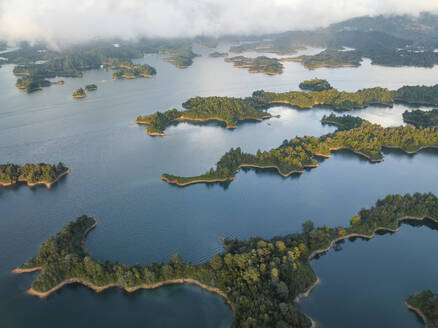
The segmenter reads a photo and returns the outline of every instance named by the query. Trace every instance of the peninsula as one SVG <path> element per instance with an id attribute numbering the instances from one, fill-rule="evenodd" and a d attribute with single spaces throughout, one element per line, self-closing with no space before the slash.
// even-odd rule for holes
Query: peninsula
<path id="1" fill-rule="evenodd" d="M 11 164 L 0 164 L 0 186 L 9 186 L 21 182 L 25 182 L 30 187 L 37 185 L 42 184 L 49 188 L 55 183 L 71 171 L 61 163 L 55 165 L 51 165 L 43 163 L 38 164 L 26 164 L 22 166 Z"/>
<path id="2" fill-rule="evenodd" d="M 285 140 L 279 147 L 266 151 L 258 150 L 256 154 L 243 153 L 240 148 L 232 149 L 221 157 L 215 168 L 202 175 L 191 177 L 183 177 L 166 174 L 162 174 L 162 179 L 166 182 L 180 186 L 185 186 L 196 183 L 213 183 L 234 180 L 237 172 L 243 167 L 267 169 L 265 168 L 275 168 L 281 176 L 286 177 L 292 174 L 303 173 L 305 168 L 313 168 L 319 166 L 316 157 L 331 157 L 332 151 L 346 149 L 366 158 L 373 163 L 383 161 L 382 148 L 398 148 L 408 154 L 412 154 L 427 148 L 438 148 L 438 127 L 434 127 L 418 129 L 409 126 L 383 128 L 379 125 L 364 121 L 359 127 L 348 129 L 341 129 L 335 132 L 319 137 L 296 137 L 290 140 Z M 330 121 L 347 126 L 348 118 L 335 119 L 331 116 Z"/>
<path id="3" fill-rule="evenodd" d="M 422 319 L 425 324 L 425 328 L 438 328 L 438 294 L 434 294 L 431 290 L 428 290 L 411 296 L 405 301 L 405 305 L 414 312 Z"/>
<path id="4" fill-rule="evenodd" d="M 147 266 L 133 265 L 125 265 L 109 261 L 97 262 L 84 248 L 84 240 L 89 231 L 96 227 L 97 223 L 93 217 L 83 216 L 68 224 L 54 237 L 50 237 L 41 247 L 36 257 L 32 257 L 13 272 L 20 273 L 40 271 L 28 293 L 44 298 L 67 284 L 80 283 L 98 292 L 114 287 L 124 288 L 128 293 L 141 289 L 152 289 L 171 284 L 193 284 L 222 296 L 233 311 L 234 316 L 231 327 L 282 327 L 305 328 L 314 327 L 314 322 L 296 307 L 296 303 L 309 294 L 319 281 L 310 264 L 310 260 L 330 250 L 336 243 L 349 238 L 372 239 L 377 231 L 397 231 L 401 222 L 430 220 L 438 222 L 438 198 L 431 193 L 423 194 L 389 195 L 370 209 L 363 209 L 351 219 L 349 227 L 327 227 L 315 228 L 312 221 L 304 222 L 302 232 L 265 240 L 261 238 L 252 238 L 248 240 L 223 239 L 224 251 L 215 255 L 207 262 L 200 264 L 185 263 L 178 254 L 172 255 L 168 263 L 151 263 Z M 436 307 L 432 311 L 436 315 Z"/>
<path id="5" fill-rule="evenodd" d="M 244 68 L 248 68 L 248 72 L 253 73 L 263 73 L 269 75 L 274 75 L 282 73 L 284 67 L 282 63 L 277 59 L 264 56 L 259 56 L 255 58 L 250 58 L 242 56 L 236 56 L 229 58 L 225 58 L 224 61 L 233 63 L 233 67 Z"/>
<path id="6" fill-rule="evenodd" d="M 349 115 L 337 116 L 335 114 L 331 113 L 329 116 L 325 115 L 321 118 L 321 123 L 330 125 L 334 125 L 338 127 L 338 130 L 348 130 L 357 128 L 361 126 L 366 120 L 362 119 L 362 118 Z"/>
<path id="7" fill-rule="evenodd" d="M 257 107 L 250 97 L 245 99 L 229 97 L 197 97 L 191 98 L 181 105 L 188 110 L 182 111 L 175 109 L 169 110 L 163 113 L 157 112 L 154 114 L 143 116 L 138 116 L 135 122 L 139 124 L 143 124 L 147 125 L 147 133 L 150 135 L 157 135 L 164 136 L 164 131 L 167 126 L 175 122 L 188 121 L 198 122 L 217 121 L 225 123 L 227 128 L 231 129 L 236 128 L 239 122 L 251 120 L 258 121 L 272 117 L 264 108 Z"/>
<path id="8" fill-rule="evenodd" d="M 403 118 L 404 122 L 411 124 L 417 127 L 425 127 L 438 126 L 438 109 L 433 109 L 430 111 L 417 110 L 409 111 L 405 111 L 403 114 Z"/>
<path id="9" fill-rule="evenodd" d="M 438 101 L 438 85 L 432 86 L 405 86 L 397 90 L 390 90 L 378 87 L 363 89 L 353 92 L 340 91 L 333 88 L 326 89 L 331 85 L 326 80 L 312 80 L 302 82 L 301 86 L 308 88 L 326 88 L 321 91 L 294 91 L 275 93 L 262 90 L 253 92 L 252 96 L 244 98 L 224 97 L 199 97 L 191 98 L 181 105 L 187 110 L 181 111 L 175 109 L 137 117 L 136 123 L 147 125 L 147 134 L 165 136 L 164 131 L 168 125 L 181 121 L 196 121 L 200 122 L 213 121 L 220 121 L 225 123 L 227 128 L 236 128 L 239 122 L 247 120 L 258 121 L 272 117 L 267 111 L 270 107 L 284 105 L 299 109 L 309 109 L 317 107 L 327 107 L 342 111 L 348 111 L 367 107 L 372 105 L 385 106 L 391 106 L 395 103 L 421 103 L 425 105 L 434 106 Z"/>

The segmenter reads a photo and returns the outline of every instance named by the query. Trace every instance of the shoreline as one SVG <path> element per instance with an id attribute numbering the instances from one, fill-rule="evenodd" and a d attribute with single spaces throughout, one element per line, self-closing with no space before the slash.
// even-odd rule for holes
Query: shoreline
<path id="1" fill-rule="evenodd" d="M 64 172 L 59 175 L 56 179 L 51 182 L 38 181 L 33 183 L 28 182 L 27 179 L 18 178 L 16 181 L 7 183 L 1 182 L 0 181 L 0 186 L 5 187 L 11 186 L 20 183 L 26 183 L 28 187 L 33 187 L 39 185 L 44 185 L 49 189 L 50 189 L 52 185 L 59 181 L 60 179 L 66 175 L 71 173 L 71 169 L 69 168 Z"/>
<path id="2" fill-rule="evenodd" d="M 419 217 L 405 216 L 398 219 L 396 223 L 397 227 L 396 229 L 392 229 L 387 227 L 378 227 L 369 235 L 362 234 L 358 233 L 353 233 L 333 239 L 330 243 L 329 246 L 323 249 L 316 250 L 311 253 L 308 258 L 308 262 L 312 261 L 316 257 L 321 254 L 327 253 L 328 251 L 332 249 L 335 244 L 344 240 L 352 238 L 359 238 L 369 240 L 373 239 L 378 231 L 384 231 L 394 233 L 399 231 L 400 224 L 404 221 L 411 220 L 420 221 L 429 220 L 433 222 L 438 223 L 438 218 L 426 217 Z M 302 299 L 309 297 L 314 288 L 320 284 L 320 280 L 318 276 L 316 276 L 316 281 L 310 286 L 301 293 L 296 296 L 294 300 L 296 304 L 300 303 Z"/>
<path id="3" fill-rule="evenodd" d="M 424 323 L 425 324 L 425 328 L 429 328 L 430 326 L 426 316 L 424 314 L 419 308 L 415 307 L 408 303 L 408 301 L 404 301 L 404 305 L 410 310 L 417 314 L 421 319 Z"/>
<path id="4" fill-rule="evenodd" d="M 168 285 L 183 284 L 190 284 L 195 285 L 205 290 L 222 296 L 225 301 L 230 308 L 234 317 L 236 313 L 235 307 L 225 292 L 216 287 L 210 286 L 192 278 L 171 279 L 160 282 L 148 284 L 143 284 L 131 287 L 122 286 L 118 283 L 112 283 L 100 286 L 96 285 L 81 278 L 69 278 L 62 281 L 50 289 L 44 292 L 37 291 L 32 288 L 28 289 L 26 293 L 36 296 L 40 298 L 44 298 L 68 284 L 79 283 L 99 293 L 109 288 L 118 287 L 130 293 L 142 289 L 154 289 Z M 357 237 L 365 239 L 373 239 L 378 231 L 384 231 L 395 232 L 399 231 L 400 223 L 407 220 L 414 220 L 418 221 L 429 220 L 438 223 L 438 219 L 430 217 L 420 217 L 404 216 L 396 220 L 397 228 L 393 229 L 388 227 L 378 227 L 369 235 L 357 233 L 353 233 L 333 239 L 326 248 L 313 251 L 308 258 L 309 262 L 318 255 L 328 252 L 335 244 L 343 240 Z M 313 289 L 317 287 L 320 283 L 319 277 L 315 274 L 316 278 L 315 282 L 301 293 L 296 296 L 294 300 L 294 304 L 299 304 L 302 299 L 310 296 Z M 36 267 L 24 269 L 17 268 L 12 271 L 14 273 L 25 273 L 38 271 L 44 269 L 41 267 Z M 96 220 L 95 223 L 84 231 L 81 245 L 84 249 L 87 234 L 99 224 Z M 428 323 L 421 311 L 405 302 L 407 307 L 418 314 L 423 318 L 426 324 L 426 328 L 428 328 Z M 311 328 L 317 328 L 317 322 L 307 315 L 303 313 L 311 322 Z M 221 238 L 222 244 L 226 248 L 223 237 Z"/>

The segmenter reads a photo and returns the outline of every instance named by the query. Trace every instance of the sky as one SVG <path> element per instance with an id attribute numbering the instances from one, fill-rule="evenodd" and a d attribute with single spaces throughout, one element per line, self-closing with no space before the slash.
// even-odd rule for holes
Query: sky
<path id="1" fill-rule="evenodd" d="M 42 40 L 53 43 L 60 42 L 75 42 L 112 37 L 129 39 L 141 36 L 152 37 L 192 37 L 198 35 L 218 36 L 228 34 L 265 34 L 300 29 L 306 30 L 321 27 L 350 18 L 364 15 L 393 14 L 417 14 L 422 11 L 430 11 L 438 13 L 438 0 L 0 0 L 0 39 L 11 41 L 24 40 L 35 41 Z"/>

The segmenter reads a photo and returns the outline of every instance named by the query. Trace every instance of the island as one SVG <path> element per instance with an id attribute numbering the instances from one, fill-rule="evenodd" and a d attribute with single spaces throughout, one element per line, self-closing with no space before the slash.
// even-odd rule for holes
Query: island
<path id="1" fill-rule="evenodd" d="M 418 194 L 389 195 L 369 209 L 363 209 L 351 218 L 349 227 L 315 227 L 312 221 L 304 222 L 302 231 L 270 239 L 254 238 L 247 240 L 223 239 L 224 251 L 213 256 L 209 261 L 199 264 L 185 263 L 178 254 L 173 254 L 167 263 L 150 262 L 147 266 L 135 265 L 126 265 L 111 261 L 100 262 L 94 259 L 85 249 L 85 238 L 90 231 L 97 226 L 97 221 L 92 217 L 84 215 L 69 223 L 55 236 L 48 239 L 41 247 L 37 255 L 12 272 L 21 273 L 40 271 L 28 292 L 39 297 L 46 297 L 68 284 L 79 283 L 99 292 L 112 287 L 122 288 L 129 293 L 142 289 L 153 289 L 172 284 L 193 284 L 222 296 L 230 307 L 234 315 L 231 327 L 285 327 L 306 328 L 315 327 L 315 322 L 297 308 L 297 304 L 317 286 L 319 280 L 310 264 L 311 260 L 324 254 L 339 242 L 353 238 L 372 239 L 376 232 L 397 232 L 401 222 L 423 223 L 429 221 L 438 222 L 438 198 L 431 193 Z M 432 309 L 436 316 L 437 308 Z"/>
<path id="2" fill-rule="evenodd" d="M 302 82 L 299 84 L 299 88 L 303 90 L 314 91 L 321 91 L 333 89 L 333 88 L 327 80 L 315 78 L 315 79 L 310 80 L 306 80 Z"/>
<path id="3" fill-rule="evenodd" d="M 210 57 L 214 58 L 223 57 L 227 57 L 228 55 L 228 53 L 226 52 L 218 52 L 216 51 L 211 53 L 207 56 Z"/>
<path id="4" fill-rule="evenodd" d="M 151 77 L 156 74 L 156 69 L 151 66 L 146 64 L 140 65 L 131 64 L 129 65 L 122 65 L 120 69 L 117 71 L 113 73 L 112 78 L 115 79 L 134 79 L 140 77 L 147 77 L 145 78 Z"/>
<path id="5" fill-rule="evenodd" d="M 163 136 L 165 128 L 174 122 L 188 121 L 197 122 L 218 121 L 226 124 L 226 128 L 233 129 L 241 122 L 250 120 L 253 121 L 260 121 L 272 117 L 265 109 L 259 107 L 250 99 L 245 99 L 229 97 L 196 97 L 190 99 L 181 105 L 187 110 L 183 111 L 179 111 L 176 109 L 169 110 L 163 113 L 157 112 L 154 114 L 143 116 L 138 116 L 135 122 L 139 124 L 147 124 L 147 133 L 150 135 L 158 135 Z"/>
<path id="6" fill-rule="evenodd" d="M 89 84 L 85 86 L 85 90 L 88 91 L 94 91 L 98 89 L 96 88 L 98 88 L 96 84 Z"/>
<path id="7" fill-rule="evenodd" d="M 405 111 L 403 114 L 403 118 L 404 122 L 411 124 L 417 127 L 426 127 L 437 126 L 438 124 L 438 109 L 433 109 L 430 111 L 417 110 L 409 111 Z"/>
<path id="8" fill-rule="evenodd" d="M 63 163 L 60 163 L 56 165 L 52 165 L 44 163 L 40 163 L 38 164 L 26 164 L 22 166 L 14 164 L 0 164 L 0 186 L 10 186 L 22 182 L 24 182 L 31 187 L 42 184 L 49 188 L 55 183 L 59 181 L 61 178 L 70 173 L 70 168 L 65 167 Z"/>
<path id="9" fill-rule="evenodd" d="M 86 94 L 84 89 L 82 88 L 78 88 L 80 89 L 75 90 L 73 93 L 72 97 L 75 98 L 83 98 L 87 97 L 87 94 Z"/>
<path id="10" fill-rule="evenodd" d="M 26 93 L 30 93 L 41 90 L 45 87 L 49 87 L 52 83 L 48 80 L 43 79 L 33 78 L 29 76 L 24 76 L 20 78 L 18 78 L 16 84 L 17 88 L 22 89 Z"/>
<path id="11" fill-rule="evenodd" d="M 334 125 L 338 127 L 338 130 L 348 130 L 357 128 L 361 126 L 366 120 L 362 119 L 362 118 L 349 115 L 338 116 L 333 113 L 329 114 L 331 115 L 324 115 L 321 120 L 321 123 L 329 125 Z"/>
<path id="12" fill-rule="evenodd" d="M 237 56 L 229 58 L 225 58 L 224 61 L 233 63 L 233 67 L 244 68 L 248 68 L 248 72 L 253 73 L 263 73 L 268 75 L 272 75 L 281 74 L 283 71 L 284 66 L 282 64 L 279 60 L 275 58 L 271 58 L 264 56 L 259 56 L 255 58 L 250 58 L 242 56 Z"/>
<path id="13" fill-rule="evenodd" d="M 284 140 L 280 146 L 267 151 L 258 150 L 256 154 L 244 153 L 239 147 L 224 154 L 216 165 L 216 169 L 211 169 L 203 175 L 191 177 L 185 177 L 163 174 L 161 179 L 168 183 L 180 186 L 185 186 L 197 183 L 214 183 L 234 180 L 237 172 L 242 168 L 275 169 L 282 177 L 287 177 L 293 174 L 303 173 L 305 169 L 314 168 L 320 166 L 316 160 L 321 157 L 326 158 L 331 157 L 332 152 L 345 149 L 366 158 L 371 162 L 383 162 L 382 148 L 401 149 L 405 154 L 413 154 L 427 148 L 438 148 L 438 127 L 434 127 L 417 129 L 413 127 L 405 126 L 384 128 L 379 125 L 364 121 L 359 127 L 350 129 L 340 129 L 335 132 L 318 137 L 296 137 L 290 140 Z M 346 126 L 349 118 L 336 119 L 332 118 L 333 122 L 343 122 Z"/>
<path id="14" fill-rule="evenodd" d="M 327 67 L 331 68 L 340 67 L 356 67 L 360 66 L 361 60 L 361 56 L 357 52 L 353 51 L 348 51 L 333 49 L 327 49 L 315 55 L 305 55 L 297 57 L 288 58 L 282 59 L 285 61 L 293 61 L 300 62 L 307 68 L 313 70 L 322 67 Z"/>
<path id="15" fill-rule="evenodd" d="M 438 294 L 434 294 L 431 290 L 428 290 L 411 296 L 405 301 L 405 305 L 414 312 L 422 319 L 425 324 L 425 328 L 438 328 Z"/>

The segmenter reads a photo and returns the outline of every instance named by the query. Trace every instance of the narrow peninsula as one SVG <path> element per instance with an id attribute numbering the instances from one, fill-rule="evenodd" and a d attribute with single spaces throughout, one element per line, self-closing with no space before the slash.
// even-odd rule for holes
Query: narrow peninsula
<path id="1" fill-rule="evenodd" d="M 40 271 L 28 293 L 41 297 L 46 297 L 68 284 L 79 283 L 99 292 L 111 287 L 119 287 L 131 292 L 141 289 L 152 289 L 171 284 L 193 284 L 222 296 L 231 308 L 234 315 L 231 327 L 282 327 L 305 328 L 314 327 L 314 322 L 297 308 L 297 303 L 309 294 L 319 281 L 310 264 L 310 260 L 327 252 L 338 242 L 351 238 L 372 239 L 377 231 L 397 232 L 401 222 L 408 222 L 430 220 L 438 222 L 438 198 L 432 194 L 389 195 L 370 209 L 363 209 L 350 220 L 350 225 L 346 227 L 327 227 L 315 228 L 312 221 L 304 222 L 302 232 L 290 234 L 266 240 L 259 238 L 252 238 L 248 240 L 223 239 L 224 251 L 215 255 L 207 262 L 200 264 L 185 263 L 178 254 L 172 255 L 168 263 L 151 263 L 146 266 L 136 265 L 125 265 L 109 261 L 97 262 L 84 248 L 84 240 L 89 231 L 96 227 L 97 222 L 93 217 L 83 216 L 68 224 L 54 237 L 50 237 L 41 247 L 36 257 L 32 257 L 13 272 L 17 273 Z M 432 311 L 436 317 L 437 308 Z"/>
<path id="2" fill-rule="evenodd" d="M 184 186 L 197 183 L 213 183 L 234 180 L 237 172 L 243 167 L 264 169 L 273 168 L 283 177 L 299 173 L 303 173 L 305 168 L 313 168 L 319 166 L 316 157 L 331 157 L 332 152 L 344 149 L 348 150 L 373 162 L 383 161 L 382 148 L 397 148 L 408 154 L 413 154 L 427 148 L 438 148 L 438 127 L 434 127 L 417 129 L 409 126 L 383 128 L 379 125 L 365 121 L 358 127 L 346 129 L 351 124 L 355 124 L 359 122 L 350 117 L 337 118 L 332 116 L 326 118 L 326 122 L 334 123 L 345 127 L 337 130 L 336 132 L 327 134 L 320 137 L 296 137 L 290 140 L 284 140 L 280 146 L 267 151 L 258 150 L 256 154 L 243 153 L 240 148 L 232 149 L 221 157 L 215 168 L 202 175 L 191 177 L 183 177 L 166 174 L 162 174 L 162 179 L 168 183 Z"/>
<path id="3" fill-rule="evenodd" d="M 66 167 L 61 163 L 54 165 L 45 164 L 44 162 L 39 164 L 26 164 L 22 166 L 11 164 L 0 164 L 0 186 L 8 186 L 23 182 L 32 187 L 36 185 L 42 184 L 49 188 L 64 176 L 70 173 L 70 169 Z"/>
<path id="4" fill-rule="evenodd" d="M 405 305 L 414 312 L 421 318 L 424 323 L 426 328 L 438 328 L 438 294 L 434 294 L 431 290 L 428 290 L 411 296 L 405 301 Z"/>

